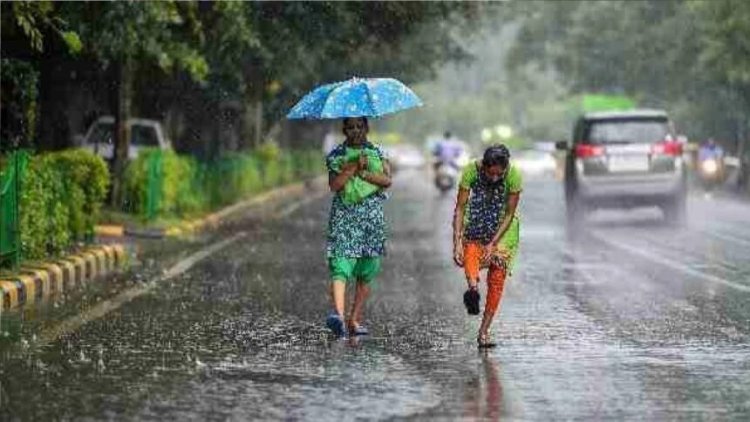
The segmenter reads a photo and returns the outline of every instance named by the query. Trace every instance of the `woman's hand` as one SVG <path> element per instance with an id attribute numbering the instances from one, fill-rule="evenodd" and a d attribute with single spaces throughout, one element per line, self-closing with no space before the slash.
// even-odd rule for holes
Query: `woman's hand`
<path id="1" fill-rule="evenodd" d="M 359 166 L 360 166 L 359 162 L 351 162 L 342 166 L 341 172 L 346 174 L 348 175 L 352 175 L 356 174 L 359 170 Z"/>
<path id="2" fill-rule="evenodd" d="M 337 174 L 334 175 L 329 178 L 329 187 L 332 192 L 338 192 L 343 189 L 346 183 L 353 177 L 357 174 L 359 164 L 357 161 L 345 164 L 341 167 L 341 171 Z"/>
<path id="3" fill-rule="evenodd" d="M 360 154 L 360 155 L 358 163 L 358 170 L 361 172 L 367 171 L 368 167 L 368 159 L 364 152 Z"/>
<path id="4" fill-rule="evenodd" d="M 463 249 L 462 245 L 458 244 L 454 246 L 454 257 L 453 255 L 454 263 L 459 267 L 463 267 L 464 263 L 464 256 Z"/>

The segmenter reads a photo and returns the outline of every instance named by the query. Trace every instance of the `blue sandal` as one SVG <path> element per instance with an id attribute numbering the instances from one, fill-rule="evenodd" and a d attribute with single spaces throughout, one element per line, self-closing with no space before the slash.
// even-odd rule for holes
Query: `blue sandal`
<path id="1" fill-rule="evenodd" d="M 326 326 L 337 336 L 341 337 L 346 335 L 346 331 L 345 324 L 343 317 L 336 312 L 332 310 L 328 315 L 326 319 Z"/>

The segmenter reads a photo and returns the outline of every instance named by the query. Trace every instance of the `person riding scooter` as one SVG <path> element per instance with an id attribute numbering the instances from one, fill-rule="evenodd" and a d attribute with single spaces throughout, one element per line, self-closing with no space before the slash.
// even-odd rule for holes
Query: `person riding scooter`
<path id="1" fill-rule="evenodd" d="M 441 192 L 445 192 L 451 189 L 455 186 L 460 170 L 465 166 L 468 161 L 468 152 L 464 143 L 454 138 L 450 132 L 446 131 L 443 138 L 435 146 L 433 151 L 434 159 L 435 181 L 436 186 Z"/>
<path id="2" fill-rule="evenodd" d="M 724 179 L 724 152 L 722 147 L 717 144 L 713 138 L 709 138 L 699 149 L 698 154 L 698 173 L 703 184 L 706 189 L 710 189 L 721 183 Z"/>

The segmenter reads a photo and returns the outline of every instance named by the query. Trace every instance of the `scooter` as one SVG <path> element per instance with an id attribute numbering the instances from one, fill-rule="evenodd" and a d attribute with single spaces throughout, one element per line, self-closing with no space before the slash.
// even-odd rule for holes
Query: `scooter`
<path id="1" fill-rule="evenodd" d="M 699 162 L 698 172 L 701 184 L 706 191 L 711 191 L 724 182 L 724 168 L 722 160 L 718 157 L 712 157 L 710 158 L 705 158 Z"/>
<path id="2" fill-rule="evenodd" d="M 435 185 L 442 194 L 444 194 L 453 189 L 457 181 L 459 170 L 457 165 L 451 162 L 440 162 L 436 165 L 435 172 Z"/>

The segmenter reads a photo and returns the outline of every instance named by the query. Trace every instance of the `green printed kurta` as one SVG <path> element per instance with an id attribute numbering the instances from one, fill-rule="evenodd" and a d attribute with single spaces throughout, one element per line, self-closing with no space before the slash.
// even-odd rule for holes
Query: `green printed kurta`
<path id="1" fill-rule="evenodd" d="M 387 197 L 385 192 L 381 190 L 356 203 L 350 204 L 343 200 L 343 191 L 334 195 L 331 207 L 327 238 L 327 257 L 352 258 L 376 257 L 385 255 L 386 231 L 386 226 L 384 214 L 384 204 Z M 326 159 L 327 166 L 330 177 L 338 174 L 340 170 L 339 162 L 341 157 L 349 155 L 348 147 L 342 144 L 333 150 Z M 375 154 L 381 161 L 385 161 L 385 155 L 381 149 L 368 142 L 363 147 L 368 155 Z"/>
<path id="2" fill-rule="evenodd" d="M 485 244 L 490 241 L 499 228 L 503 218 L 507 204 L 507 195 L 522 192 L 522 176 L 520 170 L 511 163 L 510 167 L 503 181 L 494 185 L 486 182 L 480 173 L 480 161 L 469 164 L 463 171 L 460 183 L 460 188 L 468 190 L 470 194 L 468 204 L 464 214 L 464 241 Z M 497 243 L 497 257 L 508 270 L 512 269 L 517 254 L 520 241 L 520 212 L 518 208 L 509 227 Z"/>

